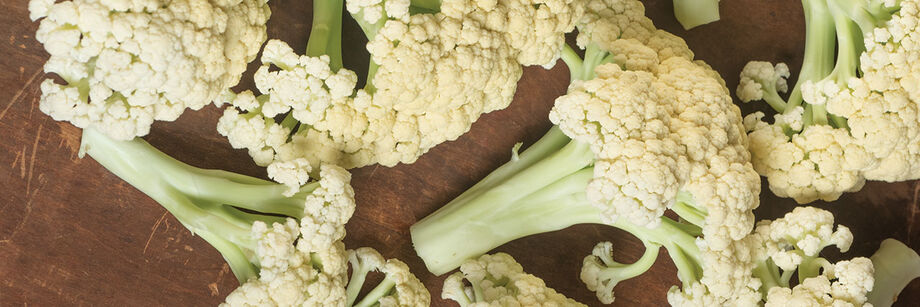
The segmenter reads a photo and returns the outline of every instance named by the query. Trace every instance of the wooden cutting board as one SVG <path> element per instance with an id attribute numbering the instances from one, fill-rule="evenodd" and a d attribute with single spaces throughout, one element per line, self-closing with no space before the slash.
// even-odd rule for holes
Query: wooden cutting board
<path id="1" fill-rule="evenodd" d="M 216 305 L 238 284 L 218 253 L 205 242 L 191 234 L 157 204 L 99 166 L 94 160 L 77 158 L 80 130 L 67 123 L 56 122 L 37 109 L 46 54 L 33 37 L 38 24 L 28 21 L 27 0 L 1 0 L 6 11 L 0 18 L 4 41 L 0 47 L 0 161 L 0 305 Z M 403 259 L 431 290 L 434 306 L 454 306 L 439 299 L 442 278 L 429 274 L 411 247 L 408 227 L 451 199 L 510 158 L 510 148 L 518 141 L 533 142 L 551 126 L 546 117 L 554 99 L 566 91 L 568 71 L 561 63 L 552 69 L 526 68 L 513 104 L 508 109 L 483 116 L 464 137 L 437 147 L 411 165 L 390 168 L 373 166 L 353 170 L 358 207 L 348 227 L 347 247 L 371 246 L 387 257 Z M 763 1 L 741 0 L 722 1 L 723 21 L 685 32 L 672 17 L 670 0 L 645 0 L 649 14 L 658 26 L 685 38 L 699 57 L 721 72 L 731 90 L 735 88 L 742 65 L 752 59 L 787 62 L 795 72 L 801 61 L 804 22 L 798 0 Z M 577 278 L 582 259 L 598 241 L 612 241 L 616 248 L 615 257 L 629 263 L 642 254 L 642 244 L 624 232 L 605 226 L 580 225 L 561 231 L 516 240 L 497 249 L 515 256 L 528 272 L 543 277 L 548 285 L 569 296 L 592 306 L 601 305 Z M 813 204 L 834 212 L 838 222 L 852 228 L 856 238 L 849 256 L 870 256 L 883 238 L 894 237 L 917 249 L 920 245 L 920 225 L 916 225 L 920 182 L 884 183 L 872 182 L 859 193 L 849 194 L 833 204 Z M 198 167 L 223 169 L 264 178 L 264 170 L 254 165 L 244 151 L 232 150 L 226 140 L 214 131 L 220 109 L 210 106 L 196 112 L 187 112 L 177 122 L 155 124 L 148 141 L 178 159 Z M 672 264 L 663 251 L 655 267 L 643 276 L 619 284 L 615 306 L 665 306 L 665 292 L 678 281 Z M 310 11 L 307 1 L 274 0 L 268 37 L 284 39 L 302 53 L 309 29 Z M 361 71 L 367 62 L 363 39 L 355 24 L 348 22 L 345 42 L 346 66 Z M 795 206 L 794 202 L 773 196 L 764 184 L 761 208 L 756 211 L 759 218 L 776 218 Z M 900 306 L 920 304 L 920 282 L 915 281 L 901 296 Z M 239 89 L 252 88 L 251 77 L 246 77 Z M 841 256 L 833 251 L 827 254 L 836 259 Z M 754 110 L 749 106 L 742 106 L 745 113 Z"/>

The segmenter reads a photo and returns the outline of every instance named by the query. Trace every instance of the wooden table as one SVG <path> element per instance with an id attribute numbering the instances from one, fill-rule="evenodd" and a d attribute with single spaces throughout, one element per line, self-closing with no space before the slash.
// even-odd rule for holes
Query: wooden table
<path id="1" fill-rule="evenodd" d="M 40 82 L 45 78 L 41 68 L 47 55 L 33 37 L 37 24 L 28 20 L 27 0 L 1 0 L 6 11 L 0 19 L 5 42 L 0 45 L 0 87 L 4 98 L 0 103 L 0 278 L 0 305 L 215 305 L 238 284 L 216 250 L 190 233 L 157 204 L 98 165 L 94 160 L 77 158 L 80 130 L 67 123 L 56 122 L 37 109 Z M 358 207 L 348 227 L 347 247 L 371 246 L 386 256 L 403 259 L 432 292 L 434 306 L 452 306 L 439 298 L 441 278 L 429 274 L 411 247 L 408 227 L 472 185 L 488 172 L 509 159 L 511 147 L 518 141 L 533 142 L 551 126 L 546 117 L 555 97 L 565 93 L 569 73 L 561 63 L 549 71 L 536 67 L 526 68 L 513 104 L 505 110 L 485 115 L 461 139 L 438 146 L 415 163 L 391 168 L 372 166 L 353 170 Z M 732 90 L 737 85 L 739 72 L 747 60 L 787 61 L 795 72 L 800 64 L 804 37 L 801 7 L 795 0 L 769 1 L 735 0 L 723 1 L 723 21 L 686 32 L 673 19 L 669 0 L 647 0 L 648 12 L 658 26 L 686 38 L 696 54 L 720 71 Z M 642 253 L 642 245 L 624 232 L 605 226 L 580 225 L 561 231 L 519 239 L 496 249 L 514 255 L 530 273 L 543 277 L 550 287 L 592 306 L 600 304 L 577 278 L 582 259 L 598 241 L 613 241 L 620 261 L 634 261 Z M 813 204 L 834 212 L 839 223 L 852 227 L 856 239 L 848 256 L 869 256 L 883 238 L 894 237 L 916 248 L 920 247 L 920 227 L 913 224 L 918 215 L 920 182 L 888 183 L 871 182 L 859 193 L 848 194 L 834 204 Z M 210 106 L 198 112 L 186 112 L 177 122 L 155 124 L 148 141 L 167 153 L 192 165 L 264 177 L 264 170 L 254 165 L 244 151 L 232 150 L 226 140 L 214 131 L 220 109 Z M 664 252 L 655 267 L 643 276 L 621 283 L 616 289 L 616 306 L 658 306 L 666 304 L 665 292 L 678 281 L 672 264 Z M 269 36 L 286 40 L 303 51 L 310 19 L 309 7 L 300 1 L 272 0 L 274 11 L 269 27 Z M 367 61 L 357 26 L 348 23 L 345 47 L 347 67 L 364 67 Z M 775 218 L 794 207 L 794 202 L 773 196 L 764 185 L 761 207 L 756 212 L 760 218 Z M 915 281 L 902 295 L 901 306 L 916 305 L 920 300 L 920 282 Z M 241 88 L 251 87 L 251 77 L 246 77 Z M 827 254 L 836 260 L 840 255 L 833 251 Z"/>

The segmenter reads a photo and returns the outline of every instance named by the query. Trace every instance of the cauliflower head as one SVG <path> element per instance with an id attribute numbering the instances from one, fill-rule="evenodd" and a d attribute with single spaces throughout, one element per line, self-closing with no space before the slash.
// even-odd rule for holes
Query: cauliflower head
<path id="1" fill-rule="evenodd" d="M 616 64 L 606 64 L 595 68 L 596 79 L 573 83 L 567 95 L 558 98 L 549 118 L 575 140 L 589 144 L 596 156 L 595 179 L 587 186 L 589 199 L 601 207 L 609 221 L 624 218 L 638 224 L 654 227 L 666 210 L 675 204 L 677 193 L 682 190 L 688 192 L 707 214 L 704 231 L 711 246 L 717 249 L 745 236 L 754 225 L 752 210 L 758 206 L 759 178 L 751 167 L 739 110 L 732 103 L 720 79 L 713 78 L 707 67 L 680 57 L 671 57 L 657 66 L 658 75 L 645 71 L 624 71 Z"/>
<path id="2" fill-rule="evenodd" d="M 63 80 L 63 84 L 51 79 L 43 80 L 39 109 L 59 121 L 68 121 L 80 128 L 94 128 L 115 139 L 124 140 L 146 135 L 155 120 L 173 121 L 187 108 L 198 109 L 219 98 L 221 94 L 237 84 L 249 61 L 254 59 L 266 37 L 266 22 L 270 14 L 266 0 L 240 0 L 218 1 L 190 0 L 167 1 L 153 0 L 127 0 L 119 1 L 77 0 L 57 2 L 50 0 L 30 0 L 30 19 L 41 20 L 36 36 L 50 56 L 44 67 L 45 72 L 55 74 Z"/>
<path id="3" fill-rule="evenodd" d="M 772 124 L 765 122 L 763 113 L 749 114 L 745 120 L 751 143 L 752 161 L 756 170 L 769 181 L 771 190 L 779 196 L 790 197 L 803 204 L 817 200 L 834 201 L 844 193 L 861 190 L 865 180 L 900 181 L 920 178 L 920 126 L 917 117 L 920 94 L 919 63 L 920 53 L 915 42 L 920 35 L 920 2 L 913 0 L 889 1 L 805 1 L 812 15 L 808 28 L 825 28 L 837 33 L 837 40 L 815 39 L 811 33 L 805 44 L 815 46 L 807 50 L 838 51 L 835 66 L 821 64 L 823 54 L 807 51 L 799 80 L 786 101 L 778 95 L 789 89 L 785 82 L 790 74 L 786 65 L 754 61 L 744 67 L 737 95 L 743 101 L 764 100 L 779 113 Z M 819 41 L 831 42 L 829 46 L 818 46 Z M 836 24 L 835 19 L 846 20 Z"/>

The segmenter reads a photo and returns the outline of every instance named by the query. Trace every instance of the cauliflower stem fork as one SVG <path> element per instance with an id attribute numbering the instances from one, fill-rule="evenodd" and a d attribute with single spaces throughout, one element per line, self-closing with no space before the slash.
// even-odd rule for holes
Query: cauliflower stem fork
<path id="1" fill-rule="evenodd" d="M 185 164 L 165 154 L 139 138 L 131 141 L 114 140 L 92 129 L 84 129 L 80 151 L 81 157 L 87 153 L 108 170 L 159 203 L 173 215 L 187 228 L 204 239 L 218 250 L 228 262 L 233 272 L 241 282 L 257 275 L 258 265 L 254 253 L 257 244 L 250 234 L 253 222 L 260 221 L 267 223 L 284 222 L 283 216 L 303 218 L 305 198 L 319 186 L 318 182 L 305 185 L 292 196 L 284 196 L 288 189 L 284 185 L 227 171 L 202 169 Z"/>

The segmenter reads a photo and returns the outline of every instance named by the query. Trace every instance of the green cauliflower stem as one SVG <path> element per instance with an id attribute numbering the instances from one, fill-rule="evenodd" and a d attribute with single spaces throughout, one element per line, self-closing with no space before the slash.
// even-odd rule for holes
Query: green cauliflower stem
<path id="1" fill-rule="evenodd" d="M 875 270 L 875 283 L 874 290 L 868 294 L 868 302 L 875 307 L 890 307 L 897 299 L 898 294 L 913 280 L 920 277 L 920 255 L 915 251 L 901 242 L 893 239 L 883 240 L 878 250 L 870 258 L 873 263 Z"/>
<path id="2" fill-rule="evenodd" d="M 323 227 L 323 232 L 308 235 L 301 244 L 327 245 L 344 235 L 344 222 L 350 217 L 353 210 L 353 193 L 348 183 L 350 177 L 346 171 L 330 166 L 324 168 L 323 175 L 330 175 L 327 179 L 307 184 L 290 196 L 286 186 L 265 180 L 220 170 L 200 169 L 181 162 L 159 151 L 142 139 L 127 141 L 113 140 L 92 129 L 84 129 L 80 153 L 89 155 L 107 169 L 159 203 L 193 233 L 201 237 L 217 249 L 225 259 L 238 279 L 242 282 L 258 275 L 260 264 L 256 255 L 258 240 L 250 234 L 254 223 L 283 223 L 286 216 L 310 222 L 313 227 L 303 229 L 309 232 Z"/>
<path id="3" fill-rule="evenodd" d="M 698 26 L 714 22 L 720 20 L 719 7 L 720 0 L 674 0 L 673 3 L 675 17 L 685 30 L 689 30 Z"/>

